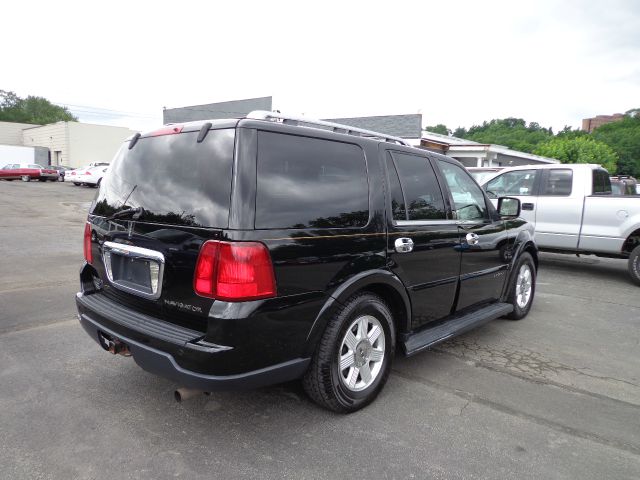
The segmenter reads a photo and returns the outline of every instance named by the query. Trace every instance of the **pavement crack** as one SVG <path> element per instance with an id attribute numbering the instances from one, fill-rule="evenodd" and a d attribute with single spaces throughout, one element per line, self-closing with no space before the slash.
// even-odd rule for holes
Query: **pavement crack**
<path id="1" fill-rule="evenodd" d="M 597 434 L 568 426 L 558 422 L 521 411 L 489 399 L 481 397 L 475 394 L 451 387 L 414 375 L 394 369 L 393 370 L 394 374 L 406 380 L 425 385 L 454 395 L 467 401 L 465 405 L 461 408 L 460 413 L 472 402 L 502 413 L 522 419 L 560 432 L 575 437 L 595 442 L 599 444 L 627 452 L 640 457 L 640 445 L 636 445 L 613 439 L 607 438 Z"/>
<path id="2" fill-rule="evenodd" d="M 616 400 L 616 399 L 559 383 L 545 377 L 546 375 L 567 372 L 600 380 L 622 383 L 639 389 L 640 385 L 629 381 L 606 376 L 601 376 L 587 372 L 585 368 L 578 368 L 562 364 L 546 358 L 540 353 L 524 348 L 519 348 L 514 350 L 506 348 L 499 350 L 465 339 L 455 339 L 444 343 L 430 350 L 434 352 L 455 357 L 464 361 L 472 361 L 478 366 L 490 370 L 511 375 L 535 383 L 552 385 L 570 391 L 608 400 Z M 623 403 L 637 406 L 639 405 L 618 400 Z"/>
<path id="3" fill-rule="evenodd" d="M 75 315 L 71 318 L 67 318 L 56 321 L 44 323 L 40 323 L 24 325 L 15 326 L 7 328 L 0 329 L 0 337 L 16 333 L 20 333 L 52 327 L 62 326 L 73 323 L 77 322 Z"/>

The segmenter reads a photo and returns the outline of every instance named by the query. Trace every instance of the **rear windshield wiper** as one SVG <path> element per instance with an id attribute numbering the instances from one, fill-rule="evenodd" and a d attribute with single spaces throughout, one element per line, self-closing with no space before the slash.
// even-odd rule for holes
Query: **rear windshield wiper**
<path id="1" fill-rule="evenodd" d="M 144 211 L 143 207 L 137 207 L 135 208 L 128 208 L 115 213 L 110 216 L 106 218 L 107 221 L 119 218 L 128 217 L 126 216 L 132 215 L 132 218 L 136 220 L 140 218 Z"/>

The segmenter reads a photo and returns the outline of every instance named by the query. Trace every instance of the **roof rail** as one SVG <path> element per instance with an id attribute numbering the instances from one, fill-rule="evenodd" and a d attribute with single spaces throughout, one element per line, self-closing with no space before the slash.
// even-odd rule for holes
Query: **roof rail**
<path id="1" fill-rule="evenodd" d="M 256 110 L 246 115 L 246 118 L 260 120 L 277 121 L 279 120 L 283 123 L 293 123 L 302 126 L 320 126 L 330 128 L 333 132 L 351 135 L 356 135 L 360 134 L 367 137 L 379 138 L 387 142 L 393 142 L 407 146 L 411 146 L 411 144 L 402 138 L 388 135 L 382 133 L 336 123 L 296 116 L 287 115 L 276 112 Z"/>

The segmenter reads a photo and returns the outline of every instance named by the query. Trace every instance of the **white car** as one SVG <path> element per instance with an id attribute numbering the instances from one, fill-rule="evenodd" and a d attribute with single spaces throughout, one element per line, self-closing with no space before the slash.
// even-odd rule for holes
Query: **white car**
<path id="1" fill-rule="evenodd" d="M 72 171 L 69 176 L 69 180 L 73 182 L 76 185 L 84 185 L 96 187 L 100 185 L 102 178 L 108 169 L 108 165 L 106 166 L 97 166 L 79 169 Z"/>

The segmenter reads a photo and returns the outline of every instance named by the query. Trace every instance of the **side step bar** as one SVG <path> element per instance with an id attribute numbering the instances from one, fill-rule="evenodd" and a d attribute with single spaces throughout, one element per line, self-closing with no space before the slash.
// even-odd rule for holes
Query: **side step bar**
<path id="1" fill-rule="evenodd" d="M 497 318 L 508 314 L 512 312 L 513 308 L 512 304 L 502 303 L 497 303 L 485 307 L 467 314 L 447 321 L 426 329 L 413 333 L 406 337 L 402 343 L 407 357 L 429 348 L 452 337 L 468 331 Z"/>

